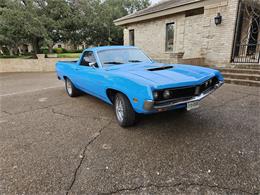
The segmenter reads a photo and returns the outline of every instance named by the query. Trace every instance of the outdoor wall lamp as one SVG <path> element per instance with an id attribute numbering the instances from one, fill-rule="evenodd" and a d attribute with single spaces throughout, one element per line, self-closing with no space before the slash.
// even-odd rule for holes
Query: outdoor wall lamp
<path id="1" fill-rule="evenodd" d="M 218 13 L 216 17 L 213 19 L 215 19 L 215 23 L 216 25 L 220 25 L 222 22 L 222 17 L 220 13 Z"/>

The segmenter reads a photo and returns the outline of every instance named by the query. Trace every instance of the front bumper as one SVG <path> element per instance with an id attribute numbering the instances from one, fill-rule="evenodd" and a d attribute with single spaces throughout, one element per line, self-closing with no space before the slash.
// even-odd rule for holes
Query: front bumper
<path id="1" fill-rule="evenodd" d="M 144 110 L 149 111 L 165 111 L 171 109 L 173 109 L 181 105 L 184 105 L 191 102 L 199 101 L 203 99 L 212 93 L 217 89 L 221 87 L 224 83 L 224 81 L 219 81 L 215 86 L 197 96 L 195 96 L 191 98 L 187 99 L 175 100 L 167 101 L 166 103 L 162 104 L 156 105 L 155 101 L 151 100 L 148 100 L 144 102 L 144 107 L 143 105 Z"/>

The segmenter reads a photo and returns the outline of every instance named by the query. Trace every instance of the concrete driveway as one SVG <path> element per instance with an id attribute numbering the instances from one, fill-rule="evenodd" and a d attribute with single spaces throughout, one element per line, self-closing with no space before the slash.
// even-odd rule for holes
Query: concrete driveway
<path id="1" fill-rule="evenodd" d="M 58 194 L 72 194 L 76 193 L 89 194 L 178 194 L 260 194 L 260 88 L 236 86 L 227 84 L 203 101 L 199 109 L 185 113 L 176 111 L 141 117 L 139 123 L 134 127 L 127 129 L 120 128 L 117 124 L 111 107 L 97 99 L 87 95 L 76 98 L 70 98 L 65 94 L 62 82 L 57 80 L 54 73 L 21 73 L 17 74 L 1 74 L 1 78 L 0 161 L 0 194 L 37 194 L 41 193 Z"/>

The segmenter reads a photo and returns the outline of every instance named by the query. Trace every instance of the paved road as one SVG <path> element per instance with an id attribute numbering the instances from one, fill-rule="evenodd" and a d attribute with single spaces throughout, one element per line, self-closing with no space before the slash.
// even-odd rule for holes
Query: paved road
<path id="1" fill-rule="evenodd" d="M 260 88 L 244 87 L 227 84 L 203 101 L 199 109 L 187 113 L 177 112 L 171 112 L 142 117 L 137 126 L 127 129 L 120 128 L 117 124 L 110 106 L 88 95 L 77 98 L 70 98 L 65 94 L 62 82 L 57 81 L 54 73 L 22 73 L 18 74 L 1 74 L 1 78 L 0 161 L 0 194 L 12 194 L 16 193 L 34 194 L 38 193 L 63 194 L 67 193 L 97 194 L 101 193 L 114 194 L 177 194 L 182 193 L 215 194 L 249 194 L 260 193 Z"/>

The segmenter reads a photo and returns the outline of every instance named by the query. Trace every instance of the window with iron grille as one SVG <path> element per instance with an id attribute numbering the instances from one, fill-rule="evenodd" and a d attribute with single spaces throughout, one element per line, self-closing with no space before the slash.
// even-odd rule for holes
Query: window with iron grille
<path id="1" fill-rule="evenodd" d="M 167 24 L 166 25 L 166 46 L 165 50 L 168 51 L 173 51 L 174 43 L 174 33 L 175 23 L 169 23 Z"/>

